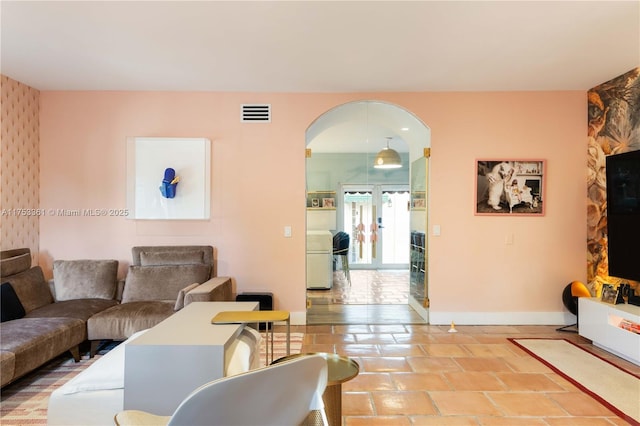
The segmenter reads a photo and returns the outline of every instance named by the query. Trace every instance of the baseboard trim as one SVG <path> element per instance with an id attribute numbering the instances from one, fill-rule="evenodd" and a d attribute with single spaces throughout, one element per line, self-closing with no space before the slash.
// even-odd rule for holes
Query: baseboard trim
<path id="1" fill-rule="evenodd" d="M 429 323 L 433 325 L 448 325 L 452 322 L 458 325 L 566 325 L 575 323 L 576 317 L 570 313 L 558 312 L 440 312 L 434 311 L 432 307 L 429 311 Z"/>
<path id="2" fill-rule="evenodd" d="M 565 312 L 435 312 L 430 308 L 424 312 L 428 317 L 428 323 L 432 325 L 450 325 L 452 321 L 457 325 L 555 325 L 559 326 L 572 324 L 576 322 L 576 317 L 572 314 Z M 306 311 L 300 312 L 291 312 L 290 319 L 292 325 L 306 325 Z"/>
<path id="3" fill-rule="evenodd" d="M 293 325 L 306 325 L 306 311 L 299 311 L 295 312 L 290 312 L 290 324 Z"/>

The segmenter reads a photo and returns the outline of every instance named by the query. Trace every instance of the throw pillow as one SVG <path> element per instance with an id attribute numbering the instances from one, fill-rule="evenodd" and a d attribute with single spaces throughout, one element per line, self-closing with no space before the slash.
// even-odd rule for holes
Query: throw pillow
<path id="1" fill-rule="evenodd" d="M 180 290 L 178 294 L 174 308 L 175 312 L 183 308 L 184 307 L 185 297 L 186 294 L 193 289 L 199 286 L 202 283 L 194 283 Z"/>
<path id="2" fill-rule="evenodd" d="M 192 265 L 169 265 L 147 266 L 130 266 L 125 281 L 122 299 L 122 303 L 137 301 L 154 300 L 168 300 L 175 301 L 180 290 L 193 283 L 202 283 L 209 280 L 210 266 L 205 264 L 194 264 Z"/>
<path id="3" fill-rule="evenodd" d="M 24 308 L 11 284 L 8 282 L 0 284 L 0 312 L 1 322 L 4 322 L 17 319 L 24 317 L 25 313 Z"/>
<path id="4" fill-rule="evenodd" d="M 53 267 L 53 273 L 55 293 L 58 301 L 95 298 L 100 299 L 113 299 L 116 295 L 118 260 L 55 260 Z"/>
<path id="5" fill-rule="evenodd" d="M 192 251 L 142 251 L 140 254 L 140 260 L 141 266 L 173 265 L 190 264 L 200 264 L 204 263 L 204 253 L 199 250 L 194 250 Z"/>

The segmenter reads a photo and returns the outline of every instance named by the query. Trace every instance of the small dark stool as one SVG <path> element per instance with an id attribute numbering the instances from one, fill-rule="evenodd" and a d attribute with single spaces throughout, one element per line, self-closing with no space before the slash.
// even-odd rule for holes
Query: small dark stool
<path id="1" fill-rule="evenodd" d="M 236 295 L 236 301 L 252 301 L 259 302 L 259 310 L 263 311 L 266 310 L 273 310 L 273 292 L 244 292 Z M 264 323 L 259 323 L 259 330 L 266 330 L 268 325 Z"/>

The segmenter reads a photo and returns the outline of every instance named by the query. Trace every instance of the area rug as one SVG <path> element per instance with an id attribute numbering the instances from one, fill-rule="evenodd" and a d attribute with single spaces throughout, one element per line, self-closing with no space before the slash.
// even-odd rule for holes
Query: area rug
<path id="1" fill-rule="evenodd" d="M 61 356 L 3 389 L 0 398 L 0 426 L 13 426 L 32 425 L 45 426 L 47 422 L 47 410 L 49 397 L 53 391 L 88 367 L 111 348 L 101 351 L 92 359 L 88 359 L 86 354 L 81 362 L 76 363 L 67 355 Z M 286 333 L 275 332 L 274 337 L 274 359 L 278 358 L 286 355 Z M 291 354 L 300 353 L 303 339 L 305 333 L 291 333 Z M 261 359 L 261 366 L 265 364 L 265 336 L 262 332 L 261 349 L 260 353 Z"/>
<path id="2" fill-rule="evenodd" d="M 559 374 L 632 425 L 640 425 L 640 377 L 619 367 L 564 339 L 552 339 L 533 338 L 529 339 L 508 339 L 515 344 Z"/>

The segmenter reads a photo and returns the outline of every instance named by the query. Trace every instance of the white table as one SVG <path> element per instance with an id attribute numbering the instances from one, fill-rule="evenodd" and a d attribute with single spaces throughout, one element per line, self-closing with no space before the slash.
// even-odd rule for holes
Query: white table
<path id="1" fill-rule="evenodd" d="M 160 323 L 127 345 L 125 350 L 124 409 L 134 409 L 147 411 L 159 415 L 171 415 L 183 399 L 198 387 L 210 381 L 224 376 L 225 350 L 240 333 L 244 325 L 240 324 L 211 324 L 212 318 L 221 311 L 251 311 L 258 310 L 259 302 L 193 302 Z"/>

